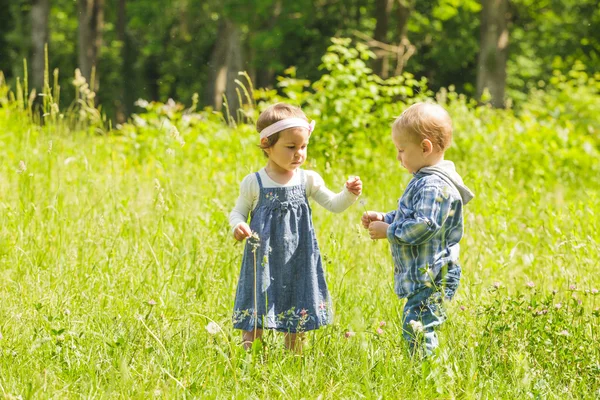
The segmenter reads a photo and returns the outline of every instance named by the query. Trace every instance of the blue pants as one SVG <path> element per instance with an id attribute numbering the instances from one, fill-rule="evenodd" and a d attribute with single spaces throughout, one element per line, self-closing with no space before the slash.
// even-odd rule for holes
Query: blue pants
<path id="1" fill-rule="evenodd" d="M 430 287 L 425 287 L 407 297 L 407 301 L 404 308 L 403 317 L 403 336 L 408 342 L 411 354 L 417 352 L 424 351 L 424 356 L 431 356 L 439 344 L 438 338 L 435 329 L 441 325 L 446 319 L 446 314 L 444 305 L 444 301 L 448 301 L 452 299 L 459 285 L 461 274 L 461 268 L 456 264 L 451 263 L 447 267 L 442 269 Z"/>

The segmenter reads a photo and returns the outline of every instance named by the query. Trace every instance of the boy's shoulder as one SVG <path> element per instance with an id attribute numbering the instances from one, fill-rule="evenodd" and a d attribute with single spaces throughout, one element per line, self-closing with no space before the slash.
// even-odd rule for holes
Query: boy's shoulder
<path id="1" fill-rule="evenodd" d="M 442 189 L 446 186 L 448 186 L 448 182 L 439 176 L 435 174 L 416 173 L 412 180 L 412 185 L 414 190 L 420 190 L 426 187 L 436 187 Z"/>
<path id="2" fill-rule="evenodd" d="M 436 197 L 441 194 L 445 198 L 449 197 L 458 199 L 460 198 L 460 194 L 454 186 L 446 180 L 436 174 L 417 173 L 413 178 L 409 184 L 408 190 L 405 193 L 406 196 L 411 198 L 420 197 L 424 195 Z"/>

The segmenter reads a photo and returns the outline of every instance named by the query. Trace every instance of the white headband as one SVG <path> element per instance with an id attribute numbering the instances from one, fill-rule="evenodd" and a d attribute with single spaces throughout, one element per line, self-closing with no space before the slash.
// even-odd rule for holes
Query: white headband
<path id="1" fill-rule="evenodd" d="M 266 138 L 276 133 L 284 130 L 289 128 L 298 127 L 302 127 L 308 129 L 310 135 L 314 129 L 315 125 L 315 121 L 312 121 L 309 123 L 304 120 L 300 118 L 286 118 L 275 123 L 263 129 L 260 133 L 260 139 Z"/>

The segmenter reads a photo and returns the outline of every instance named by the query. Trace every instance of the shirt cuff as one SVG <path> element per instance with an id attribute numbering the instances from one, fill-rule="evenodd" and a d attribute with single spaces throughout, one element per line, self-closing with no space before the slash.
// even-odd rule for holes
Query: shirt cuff
<path id="1" fill-rule="evenodd" d="M 388 226 L 386 234 L 387 238 L 390 243 L 396 243 L 395 232 L 396 227 L 396 223 L 393 223 Z"/>

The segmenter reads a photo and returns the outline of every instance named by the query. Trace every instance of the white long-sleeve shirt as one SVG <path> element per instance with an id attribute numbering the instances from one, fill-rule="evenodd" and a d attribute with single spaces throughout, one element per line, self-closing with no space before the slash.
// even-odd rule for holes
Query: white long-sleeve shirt
<path id="1" fill-rule="evenodd" d="M 309 170 L 304 170 L 306 179 L 306 188 L 307 196 L 313 199 L 319 204 L 328 210 L 335 213 L 339 213 L 345 210 L 359 198 L 350 192 L 346 187 L 340 192 L 336 194 L 327 188 L 322 178 L 317 172 Z M 247 222 L 249 213 L 256 207 L 258 202 L 260 193 L 260 187 L 254 173 L 245 176 L 240 185 L 240 194 L 237 200 L 234 208 L 229 215 L 229 221 L 233 233 L 239 224 Z M 284 184 L 280 184 L 272 180 L 267 174 L 264 168 L 258 171 L 264 188 L 269 188 L 295 186 L 301 184 L 301 175 L 297 169 L 291 180 Z"/>

